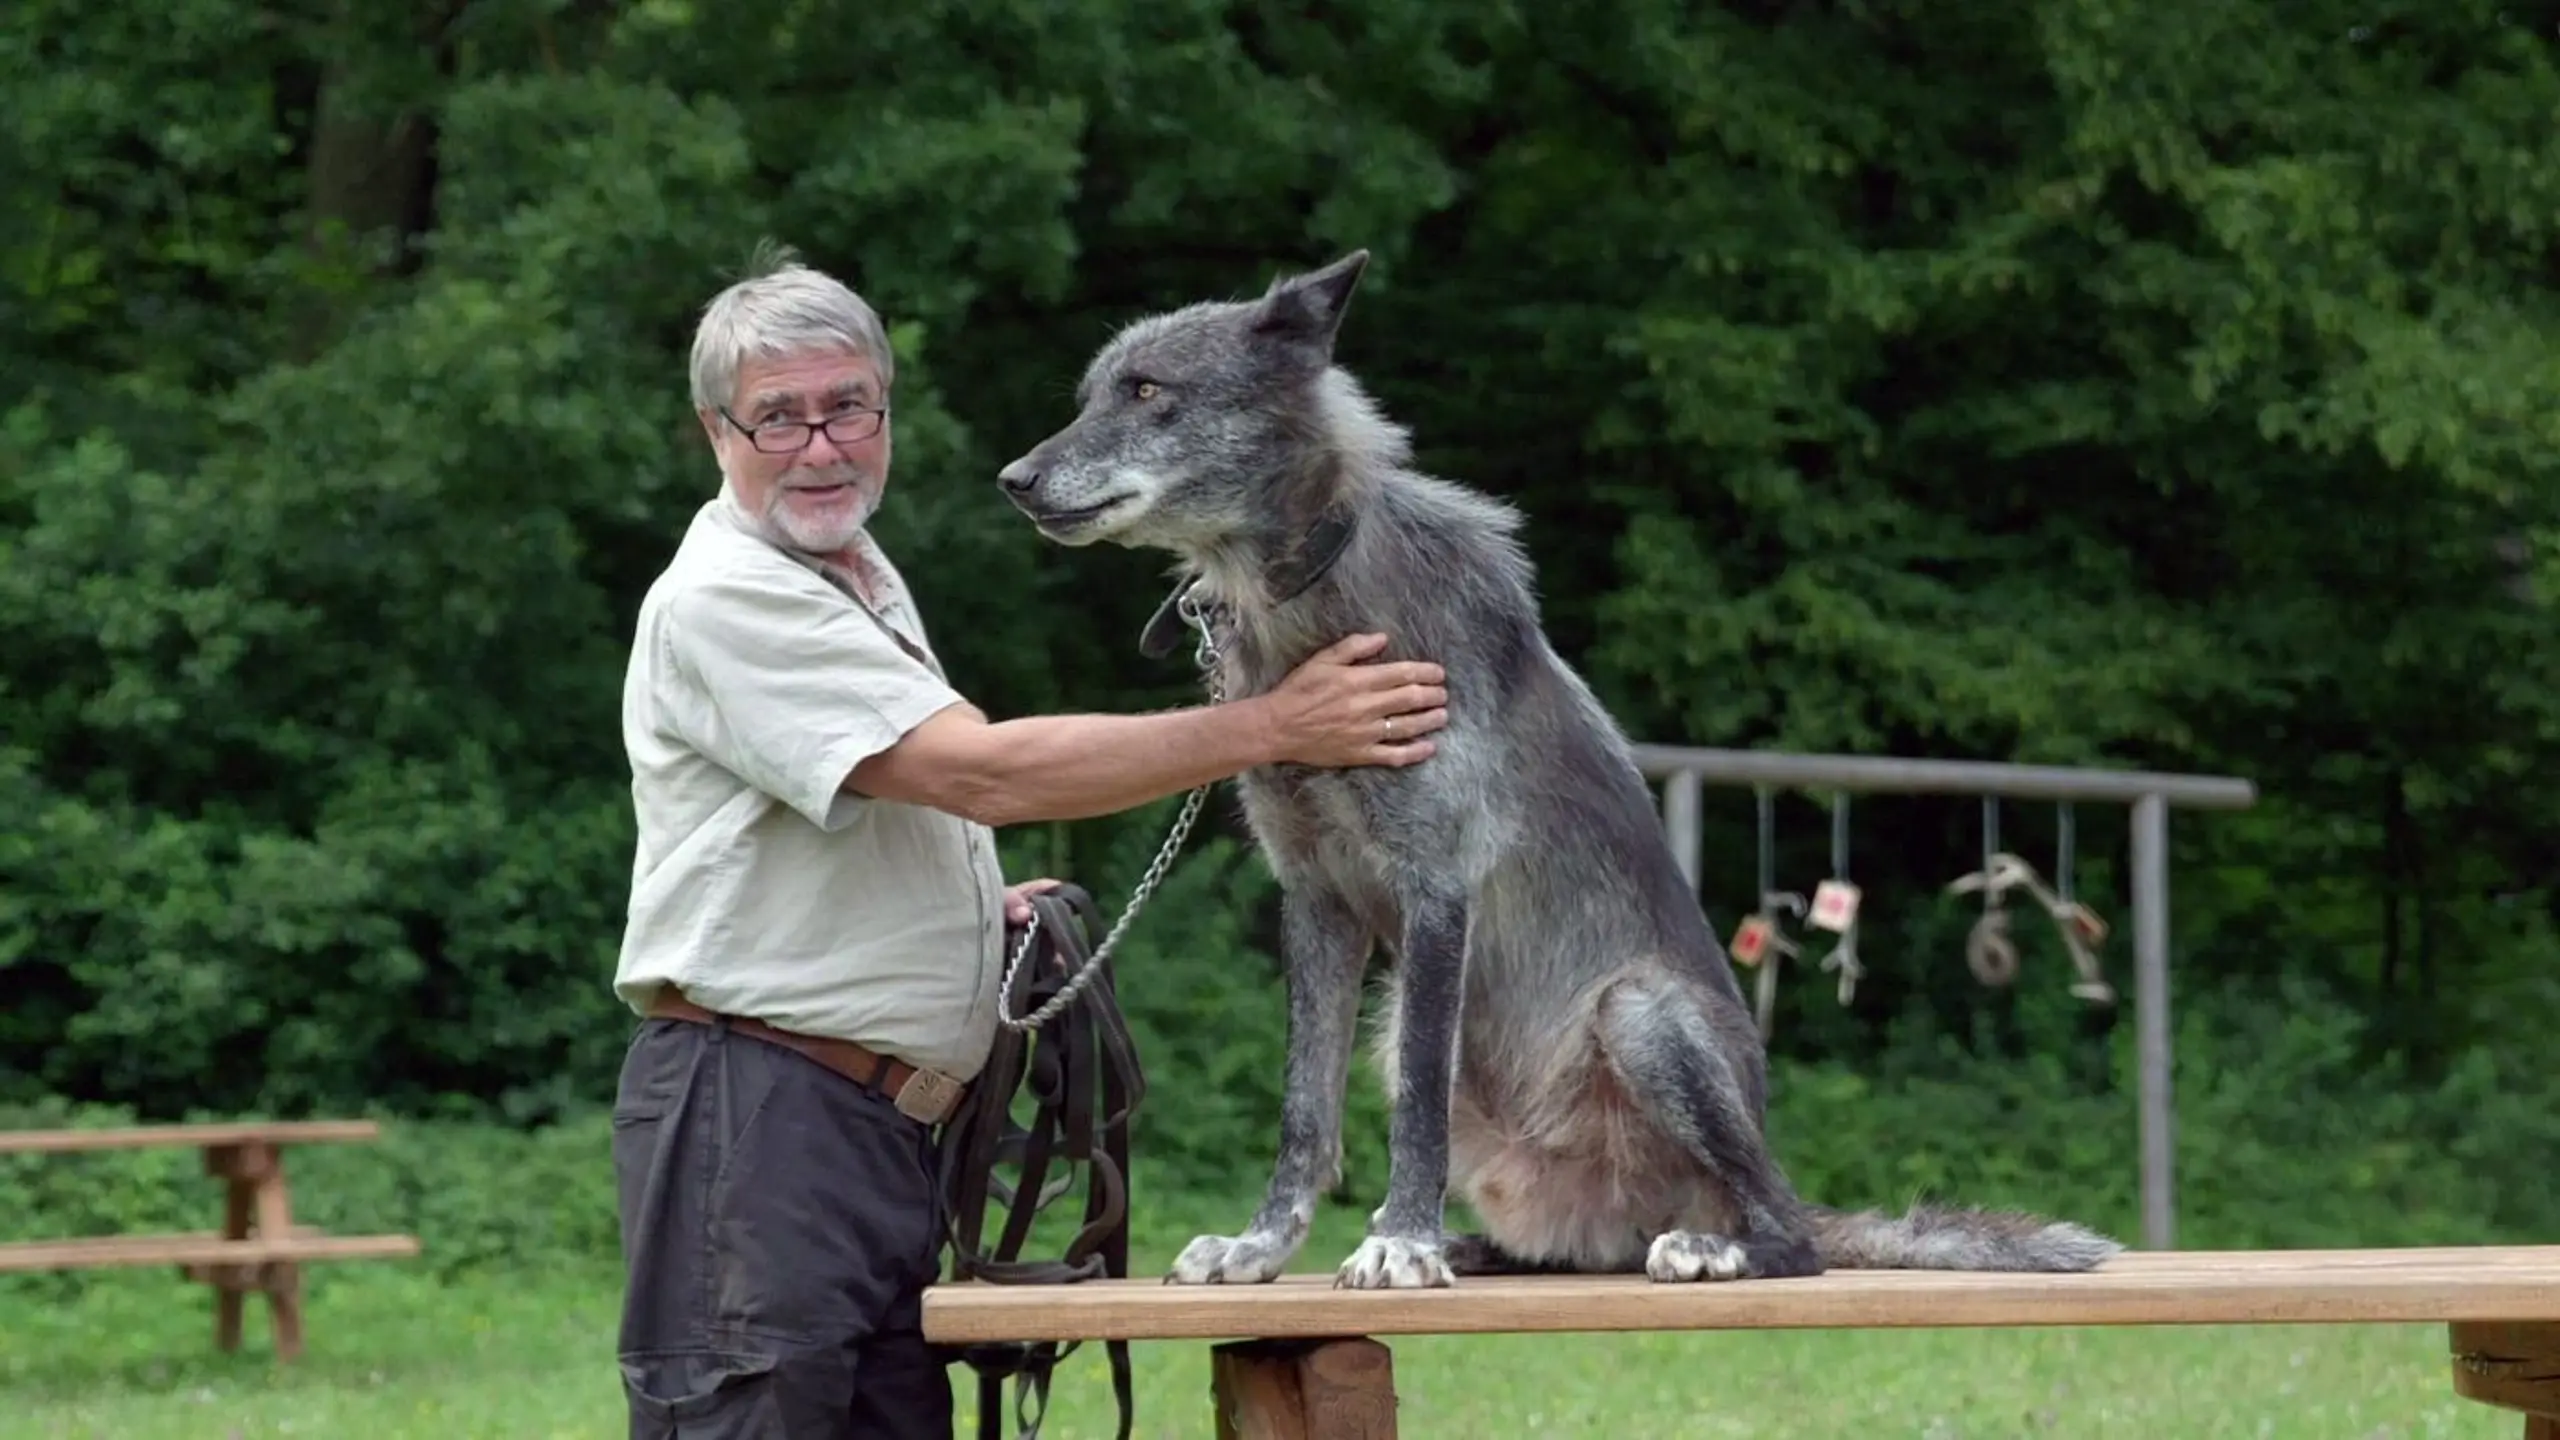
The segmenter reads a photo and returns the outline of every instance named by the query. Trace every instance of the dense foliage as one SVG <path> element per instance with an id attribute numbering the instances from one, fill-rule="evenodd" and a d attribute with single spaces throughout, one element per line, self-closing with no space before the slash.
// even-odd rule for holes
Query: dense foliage
<path id="1" fill-rule="evenodd" d="M 958 679 L 994 713 L 1179 703 L 1188 677 L 1135 654 L 1157 558 L 1044 548 L 998 498 L 994 470 L 1065 416 L 1073 373 L 1115 322 L 1365 245 L 1376 254 L 1342 347 L 1435 467 L 1524 508 L 1554 632 L 1638 737 L 1661 742 L 2146 766 L 2249 776 L 2266 798 L 2248 814 L 2179 817 L 2173 880 L 2184 1088 L 2197 1116 L 2184 1173 L 2209 1194 L 2295 1162 L 2487 1223 L 2525 1222 L 2446 1178 L 2446 1155 L 2547 1154 L 2550 1074 L 2528 1060 L 2560 1013 L 2550 888 L 2560 869 L 2560 667 L 2549 639 L 2560 567 L 2560 69 L 2544 9 L 2471 0 L 1995 0 L 1597 0 L 1572 6 L 996 0 L 849 10 L 797 0 L 429 0 L 367 9 L 180 0 L 160 12 L 23 0 L 0 21 L 0 587 L 0 1101 L 60 1096 L 143 1111 L 372 1108 L 541 1121 L 603 1097 L 626 1029 L 606 990 L 630 856 L 615 700 L 632 607 L 712 478 L 681 382 L 692 314 L 760 237 L 779 237 L 860 285 L 896 322 L 898 470 L 881 524 Z M 1871 979 L 1845 1010 L 1819 981 L 1789 986 L 1779 1043 L 1807 1084 L 1873 1091 L 1876 1132 L 1930 1137 L 1906 1159 L 1807 1162 L 1926 1166 L 2012 1122 L 2100 1158 L 2017 1162 L 2131 1181 L 2129 1016 L 2079 1013 L 2040 937 L 2018 991 L 1984 992 L 1958 960 L 1966 912 L 1938 890 L 1977 860 L 1974 804 L 1949 796 L 1858 807 Z M 1276 1077 L 1266 887 L 1249 859 L 1204 847 L 1132 941 L 1128 986 L 1167 1074 L 1152 1140 L 1167 1167 L 1255 1162 Z M 1073 874 L 1117 906 L 1170 810 L 1004 836 L 1016 872 Z M 1754 884 L 1750 797 L 1714 794 L 1706 902 L 1728 928 Z M 2083 808 L 2080 884 L 2125 932 L 2120 817 Z M 1809 890 L 1828 854 L 1820 806 L 1786 798 L 1782 879 Z M 2050 846 L 2050 814 L 2011 810 L 2008 839 Z M 1857 1182 L 1889 1195 L 1932 1176 L 1899 1169 Z"/>

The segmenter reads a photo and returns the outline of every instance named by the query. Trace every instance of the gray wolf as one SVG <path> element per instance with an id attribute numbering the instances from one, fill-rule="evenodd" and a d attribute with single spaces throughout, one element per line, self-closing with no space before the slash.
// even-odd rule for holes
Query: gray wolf
<path id="1" fill-rule="evenodd" d="M 1132 323 L 1103 346 L 1082 375 L 1073 419 L 1000 472 L 1002 491 L 1053 543 L 1160 548 L 1210 617 L 1227 694 L 1255 694 L 1328 637 L 1356 627 L 1387 632 L 1391 654 L 1430 655 L 1445 667 L 1448 720 L 1433 758 L 1402 770 L 1259 767 L 1238 776 L 1244 818 L 1281 884 L 1288 1027 L 1281 1134 L 1264 1201 L 1238 1236 L 1199 1236 L 1171 1265 L 1173 1283 L 1260 1282 L 1280 1274 L 1304 1242 L 1319 1195 L 1339 1179 L 1343 1098 L 1367 958 L 1379 946 L 1393 959 L 1377 1022 L 1377 1057 L 1392 1104 L 1387 1194 L 1335 1282 L 1354 1289 L 1446 1286 L 1458 1275 L 1542 1270 L 1637 1273 L 1665 1282 L 1814 1275 L 1829 1266 L 2064 1271 L 2096 1266 L 2121 1247 L 2086 1227 L 2031 1215 L 1927 1205 L 1901 1215 L 1841 1212 L 1800 1198 L 1766 1142 L 1766 1057 L 1723 948 L 1678 869 L 1623 734 L 1542 632 L 1514 508 L 1411 466 L 1408 438 L 1333 358 L 1337 332 L 1368 255 L 1362 250 L 1250 300 L 1196 303 Z M 1452 1236 L 1443 1227 L 1452 1192 L 1482 1218 L 1483 1232 Z"/>

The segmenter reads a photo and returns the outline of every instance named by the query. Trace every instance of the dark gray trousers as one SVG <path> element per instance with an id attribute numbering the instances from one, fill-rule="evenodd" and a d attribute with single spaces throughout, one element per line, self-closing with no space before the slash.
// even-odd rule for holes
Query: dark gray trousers
<path id="1" fill-rule="evenodd" d="M 930 1128 L 898 1114 L 887 1099 L 791 1050 L 719 1026 L 655 1018 L 642 1022 L 627 1052 L 614 1107 L 613 1144 L 627 1285 L 618 1346 L 633 1440 L 852 1440 L 856 1437 L 946 1440 L 954 1431 L 949 1375 L 920 1335 L 920 1289 L 937 1278 L 943 1228 Z"/>

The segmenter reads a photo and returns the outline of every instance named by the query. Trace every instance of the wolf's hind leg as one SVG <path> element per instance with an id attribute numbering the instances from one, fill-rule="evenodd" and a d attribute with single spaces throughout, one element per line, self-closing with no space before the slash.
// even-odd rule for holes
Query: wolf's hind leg
<path id="1" fill-rule="evenodd" d="M 1167 1279 L 1179 1283 L 1257 1283 L 1278 1277 L 1305 1241 L 1320 1194 L 1338 1181 L 1342 1159 L 1341 1120 L 1369 937 L 1347 908 L 1330 894 L 1300 886 L 1283 894 L 1282 944 L 1288 995 L 1288 1026 L 1280 1141 L 1264 1201 L 1239 1237 L 1198 1236 L 1176 1257 Z"/>
<path id="2" fill-rule="evenodd" d="M 1655 1281 L 1721 1280 L 1811 1275 L 1822 1271 L 1806 1209 L 1770 1156 L 1739 1084 L 1715 1048 L 1712 1031 L 1692 1001 L 1666 981 L 1629 980 L 1616 984 L 1598 1006 L 1599 1045 L 1616 1078 L 1663 1132 L 1683 1147 L 1731 1200 L 1738 1231 L 1730 1236 L 1675 1229 L 1654 1237 L 1646 1258 L 1645 1271 Z"/>

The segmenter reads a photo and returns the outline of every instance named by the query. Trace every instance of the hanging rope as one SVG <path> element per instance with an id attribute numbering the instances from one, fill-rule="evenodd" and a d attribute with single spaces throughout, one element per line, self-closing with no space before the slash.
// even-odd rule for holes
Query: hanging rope
<path id="1" fill-rule="evenodd" d="M 1759 908 L 1739 925 L 1729 948 L 1735 961 L 1759 971 L 1755 979 L 1755 1018 L 1764 1043 L 1772 1033 L 1778 966 L 1784 957 L 1798 953 L 1799 947 L 1785 935 L 1778 912 L 1789 909 L 1800 917 L 1806 911 L 1805 897 L 1776 889 L 1774 833 L 1774 795 L 1765 787 L 1755 787 L 1758 828 L 1758 878 Z"/>
<path id="2" fill-rule="evenodd" d="M 1841 940 L 1820 963 L 1820 969 L 1837 976 L 1837 1001 L 1844 1007 L 1851 1003 L 1857 983 L 1865 973 L 1856 951 L 1860 892 L 1849 879 L 1849 797 L 1846 792 L 1836 792 L 1833 799 L 1831 877 L 1818 886 L 1810 912 L 1810 923 L 1839 932 Z"/>
<path id="3" fill-rule="evenodd" d="M 2064 800 L 2058 804 L 2057 828 L 2056 893 L 2048 898 L 2048 908 L 2079 975 L 2070 992 L 2093 1003 L 2112 1005 L 2117 995 L 2106 980 L 2095 953 L 2108 934 L 2107 926 L 2089 907 L 2074 900 L 2073 879 L 2076 863 L 2075 819 L 2072 803 Z"/>
<path id="4" fill-rule="evenodd" d="M 1981 801 L 1983 870 L 1960 878 L 1948 887 L 1951 894 L 1980 889 L 1984 897 L 1983 912 L 1968 934 L 1965 947 L 1966 962 L 1978 981 L 1989 987 L 2001 988 L 2015 982 L 2020 960 L 2010 934 L 2010 918 L 2001 907 L 2005 892 L 2017 879 L 2015 871 L 2000 864 L 2006 858 L 1999 848 L 1999 803 L 1996 797 L 1986 797 Z"/>
<path id="5" fill-rule="evenodd" d="M 2071 875 L 2076 862 L 2076 827 L 2069 802 L 2061 802 L 2057 819 L 2057 873 L 2059 890 L 2048 886 L 2023 858 L 1998 848 L 1997 800 L 1985 798 L 1984 805 L 1984 862 L 1982 870 L 1958 878 L 1948 886 L 1948 893 L 1982 892 L 1985 910 L 1966 940 L 1967 962 L 1979 980 L 1994 987 L 2013 984 L 2019 969 L 2018 953 L 2009 934 L 2009 916 L 2001 907 L 2008 891 L 2021 889 L 2031 895 L 2054 923 L 2078 974 L 2070 993 L 2092 1003 L 2113 1005 L 2117 995 L 2105 978 L 2094 950 L 2108 934 L 2106 924 L 2087 906 L 2071 898 Z"/>

